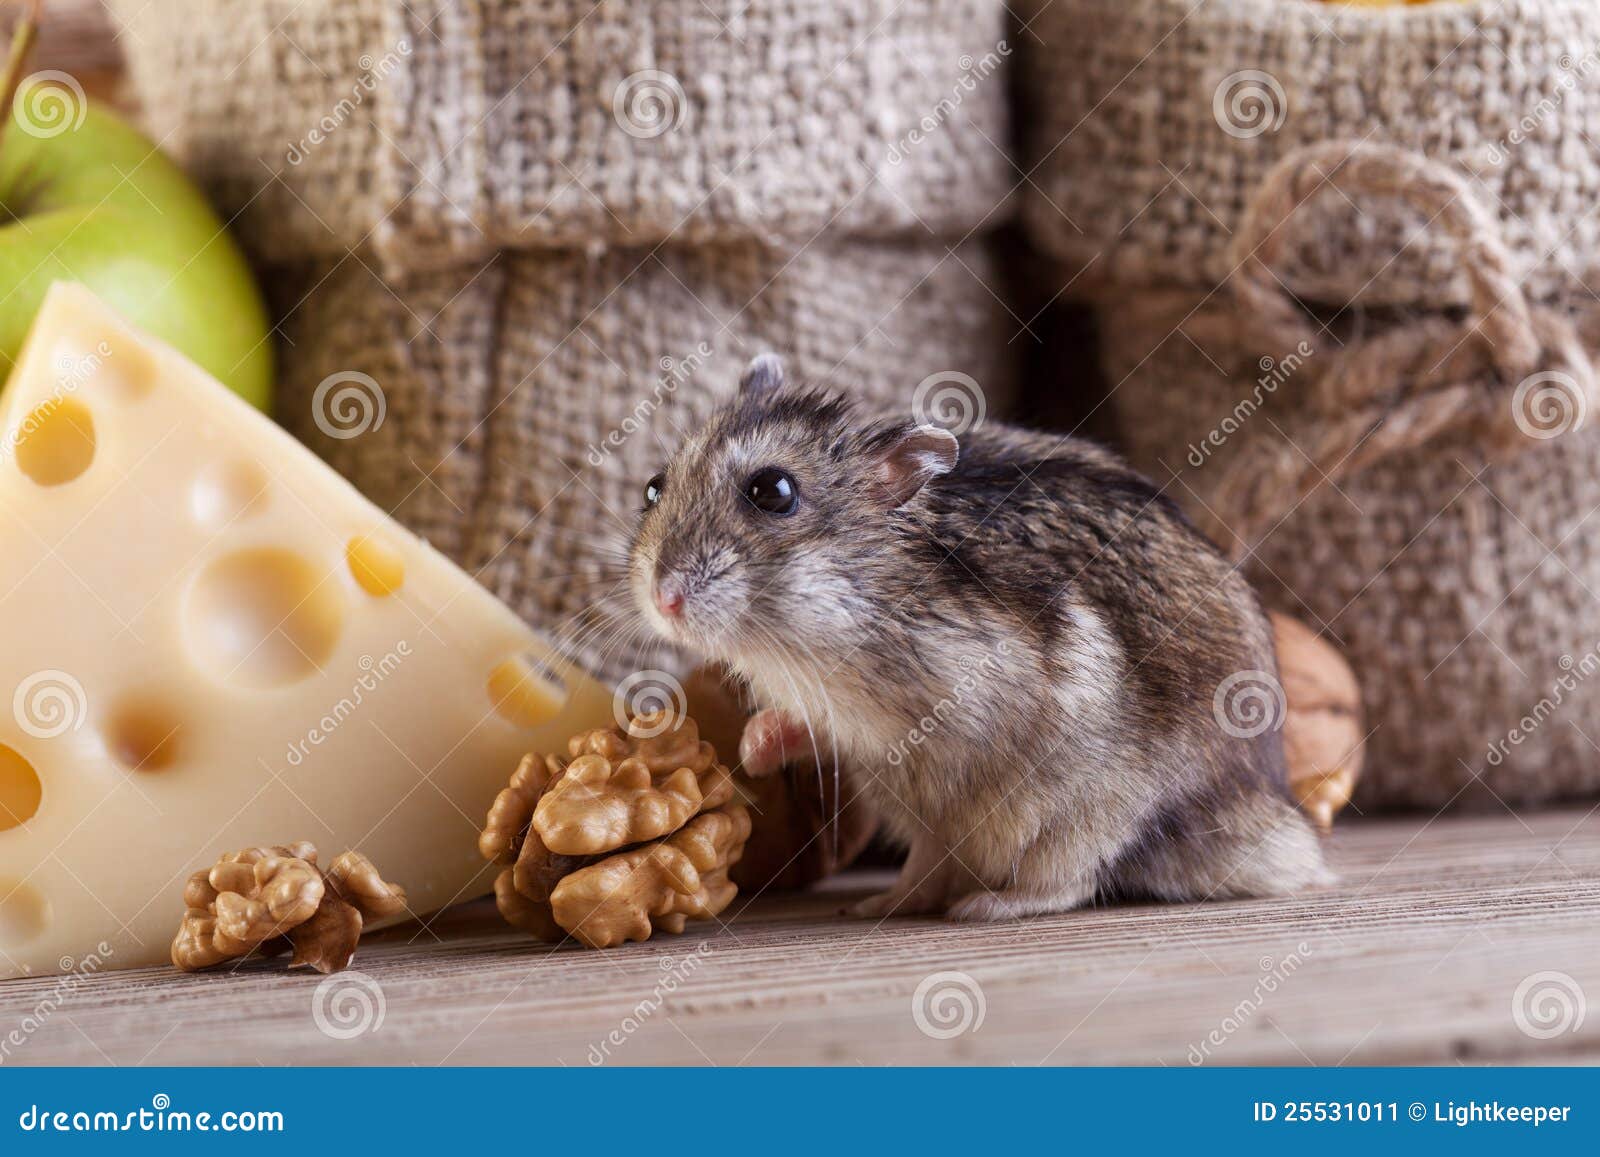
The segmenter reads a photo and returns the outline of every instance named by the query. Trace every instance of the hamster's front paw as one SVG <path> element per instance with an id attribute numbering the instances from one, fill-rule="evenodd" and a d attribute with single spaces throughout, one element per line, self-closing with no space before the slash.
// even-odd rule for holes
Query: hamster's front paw
<path id="1" fill-rule="evenodd" d="M 740 765 L 747 775 L 758 778 L 774 774 L 785 766 L 803 759 L 810 761 L 820 748 L 804 725 L 776 709 L 769 708 L 754 715 L 746 722 L 739 745 Z"/>

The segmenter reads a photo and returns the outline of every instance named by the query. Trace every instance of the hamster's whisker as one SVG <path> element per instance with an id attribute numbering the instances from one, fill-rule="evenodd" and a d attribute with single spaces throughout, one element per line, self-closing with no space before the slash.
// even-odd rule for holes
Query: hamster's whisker
<path id="1" fill-rule="evenodd" d="M 599 579 L 591 583 L 573 584 L 569 589 L 575 593 L 584 596 L 582 605 L 559 615 L 548 621 L 529 623 L 540 637 L 560 653 L 571 656 L 570 649 L 584 632 L 597 629 L 608 616 L 604 612 L 609 596 L 604 593 L 596 596 L 587 594 L 602 583 Z"/>
<path id="2" fill-rule="evenodd" d="M 597 666 L 603 666 L 612 646 L 612 640 L 627 624 L 620 616 L 604 614 L 591 607 L 589 617 L 577 626 L 565 643 L 574 653 L 590 655 Z"/>
<path id="3" fill-rule="evenodd" d="M 552 634 L 552 642 L 565 653 L 578 654 L 591 643 L 591 637 L 606 629 L 613 627 L 623 616 L 615 612 L 617 589 L 622 583 L 614 583 L 608 590 L 565 618 Z"/>
<path id="4" fill-rule="evenodd" d="M 613 654 L 625 648 L 641 643 L 652 643 L 659 648 L 661 642 L 648 637 L 645 633 L 647 629 L 641 617 L 618 615 L 612 617 L 606 634 L 594 647 L 595 660 L 601 667 L 608 666 Z"/>
<path id="5" fill-rule="evenodd" d="M 831 697 L 827 693 L 827 673 L 823 672 L 824 664 L 809 641 L 797 638 L 789 643 L 780 645 L 773 631 L 763 626 L 759 628 L 770 646 L 787 651 L 801 659 L 799 676 L 808 681 L 815 693 L 815 701 L 820 704 L 827 721 L 826 738 L 830 750 L 832 781 L 835 795 L 830 809 L 822 778 L 823 772 L 814 732 L 808 719 L 807 726 L 812 735 L 813 751 L 816 761 L 819 803 L 829 827 L 830 853 L 836 868 L 839 850 L 839 816 L 842 803 L 841 774 L 838 751 L 837 726 Z M 786 673 L 793 687 L 793 678 Z"/>
<path id="6" fill-rule="evenodd" d="M 602 584 L 615 586 L 618 580 L 608 575 L 589 573 L 585 571 L 574 571 L 563 574 L 546 575 L 524 581 L 521 586 L 527 588 L 538 588 L 555 584 L 568 584 L 568 588 L 574 591 L 586 591 Z"/>
<path id="7" fill-rule="evenodd" d="M 819 807 L 825 815 L 828 809 L 820 752 L 810 715 L 807 696 L 802 695 L 787 662 L 773 665 L 789 685 L 795 703 L 800 706 L 804 723 L 811 746 L 819 798 Z M 764 642 L 780 654 L 783 649 L 776 637 L 762 624 L 757 629 Z M 818 683 L 818 693 L 823 690 Z M 822 695 L 825 707 L 826 696 Z"/>
<path id="8" fill-rule="evenodd" d="M 540 529 L 540 535 L 558 544 L 569 545 L 579 549 L 586 555 L 626 563 L 629 557 L 629 543 L 626 537 L 602 533 L 598 535 L 558 526 L 547 526 Z"/>

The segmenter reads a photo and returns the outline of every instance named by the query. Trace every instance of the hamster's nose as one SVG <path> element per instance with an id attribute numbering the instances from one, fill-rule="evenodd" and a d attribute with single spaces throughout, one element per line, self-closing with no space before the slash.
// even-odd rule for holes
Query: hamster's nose
<path id="1" fill-rule="evenodd" d="M 685 594 L 681 583 L 674 578 L 664 577 L 656 580 L 653 593 L 656 607 L 664 617 L 675 618 L 681 616 L 685 603 Z"/>

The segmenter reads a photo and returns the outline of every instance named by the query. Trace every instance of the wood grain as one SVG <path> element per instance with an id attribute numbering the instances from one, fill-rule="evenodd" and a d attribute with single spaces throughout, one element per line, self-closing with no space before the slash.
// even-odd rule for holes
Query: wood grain
<path id="1" fill-rule="evenodd" d="M 730 924 L 607 952 L 539 946 L 502 926 L 491 908 L 479 903 L 450 911 L 430 924 L 390 930 L 364 941 L 354 967 L 374 989 L 345 973 L 327 983 L 382 1003 L 382 1022 L 349 1039 L 333 1039 L 317 1026 L 318 976 L 285 973 L 281 961 L 250 961 L 235 971 L 193 976 L 157 969 L 100 974 L 37 1015 L 58 989 L 51 979 L 0 985 L 0 1037 L 31 1015 L 39 1022 L 3 1059 L 10 1064 L 365 1063 L 470 1064 L 784 1064 L 981 1063 L 1064 1064 L 1566 1062 L 1600 1062 L 1600 1010 L 1575 1029 L 1541 1039 L 1519 1029 L 1512 998 L 1526 977 L 1553 971 L 1600 999 L 1600 816 L 1588 808 L 1535 815 L 1349 822 L 1331 840 L 1339 885 L 1293 901 L 1105 908 L 999 926 L 971 927 L 921 919 L 859 924 L 834 915 L 845 895 L 884 880 L 853 876 L 832 891 L 738 901 Z M 913 1013 L 913 994 L 926 977 L 963 972 L 983 995 L 982 1025 L 943 1040 L 923 1033 Z"/>

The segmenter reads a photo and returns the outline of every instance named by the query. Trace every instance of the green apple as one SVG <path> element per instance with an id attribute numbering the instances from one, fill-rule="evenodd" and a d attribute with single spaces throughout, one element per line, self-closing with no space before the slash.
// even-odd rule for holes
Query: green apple
<path id="1" fill-rule="evenodd" d="M 267 311 L 243 256 L 200 191 L 152 142 L 107 110 L 91 105 L 70 82 L 29 80 L 18 91 L 0 141 L 0 377 L 8 373 L 48 287 L 57 280 L 80 281 L 131 321 L 177 348 L 259 409 L 269 406 L 273 371 Z"/>

